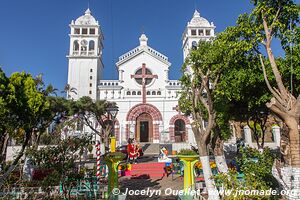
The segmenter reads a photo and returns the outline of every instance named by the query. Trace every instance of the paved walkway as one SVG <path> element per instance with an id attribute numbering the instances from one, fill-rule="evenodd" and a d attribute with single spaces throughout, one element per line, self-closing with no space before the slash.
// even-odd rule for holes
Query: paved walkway
<path id="1" fill-rule="evenodd" d="M 183 188 L 183 178 L 178 175 L 174 175 L 174 177 L 170 176 L 168 177 L 164 177 L 161 179 L 153 179 L 141 177 L 140 178 L 122 177 L 119 179 L 120 183 L 120 188 L 121 192 L 126 192 L 126 190 L 131 192 L 136 191 L 144 191 L 146 195 L 127 195 L 127 196 L 126 200 L 135 200 L 139 199 L 142 200 L 147 199 L 145 200 L 151 199 L 172 200 L 177 200 L 177 195 L 168 195 L 166 194 L 173 192 L 171 191 L 182 190 Z M 150 197 L 149 196 L 152 191 L 154 196 Z"/>

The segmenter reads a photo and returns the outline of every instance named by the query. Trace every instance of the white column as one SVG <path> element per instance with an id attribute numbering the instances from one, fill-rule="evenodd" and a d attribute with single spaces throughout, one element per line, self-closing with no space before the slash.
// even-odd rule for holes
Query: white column
<path id="1" fill-rule="evenodd" d="M 122 83 L 123 81 L 123 76 L 124 70 L 119 70 L 119 79 Z"/>
<path id="2" fill-rule="evenodd" d="M 168 74 L 169 70 L 164 70 L 165 74 L 165 80 L 166 82 L 170 80 L 169 79 Z"/>
<path id="3" fill-rule="evenodd" d="M 252 146 L 252 143 L 251 130 L 248 125 L 243 128 L 244 132 L 245 143 L 249 145 L 250 146 Z"/>
<path id="4" fill-rule="evenodd" d="M 214 34 L 214 28 L 212 28 L 211 31 L 211 36 L 214 36 L 215 32 Z M 213 22 L 212 21 L 211 26 L 214 26 Z"/>
<path id="5" fill-rule="evenodd" d="M 130 132 L 129 137 L 131 138 L 135 138 L 135 122 L 131 122 L 130 125 L 130 129 L 129 130 Z"/>
<path id="6" fill-rule="evenodd" d="M 159 136 L 160 140 L 159 138 L 160 142 L 167 142 L 168 140 L 168 136 L 164 131 L 163 129 L 164 127 L 162 123 L 160 124 L 159 125 L 159 134 L 160 138 Z"/>
<path id="7" fill-rule="evenodd" d="M 196 140 L 194 136 L 194 134 L 191 128 L 191 125 L 186 125 L 187 132 L 188 136 L 188 142 L 194 145 L 195 143 L 196 145 Z"/>
<path id="8" fill-rule="evenodd" d="M 280 147 L 280 138 L 281 140 L 280 133 L 280 127 L 276 125 L 272 127 L 272 134 L 273 132 L 274 142 L 275 142 L 277 147 Z"/>
<path id="9" fill-rule="evenodd" d="M 104 97 L 105 95 L 105 99 L 107 99 L 107 95 L 108 91 L 106 89 L 104 93 L 105 93 Z"/>

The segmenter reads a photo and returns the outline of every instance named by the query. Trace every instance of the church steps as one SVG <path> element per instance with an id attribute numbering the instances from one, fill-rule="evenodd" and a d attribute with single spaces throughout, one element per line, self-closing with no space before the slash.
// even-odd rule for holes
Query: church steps
<path id="1" fill-rule="evenodd" d="M 141 148 L 143 149 L 144 155 L 159 155 L 159 144 L 147 143 L 140 143 Z"/>
<path id="2" fill-rule="evenodd" d="M 131 176 L 134 177 L 138 177 L 143 178 L 141 177 L 150 178 L 160 178 L 164 176 L 165 175 L 164 166 L 165 168 L 165 163 L 159 163 L 153 162 L 151 163 L 145 163 L 133 164 L 131 170 Z"/>

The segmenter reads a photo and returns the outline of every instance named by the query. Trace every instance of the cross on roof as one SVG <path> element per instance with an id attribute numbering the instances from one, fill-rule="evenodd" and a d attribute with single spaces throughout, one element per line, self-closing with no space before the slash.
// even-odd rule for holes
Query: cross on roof
<path id="1" fill-rule="evenodd" d="M 142 65 L 142 73 L 140 74 L 131 75 L 131 78 L 138 78 L 142 79 L 142 99 L 143 103 L 146 103 L 146 79 L 158 78 L 158 76 L 157 75 L 147 74 L 146 71 L 146 65 L 144 62 Z"/>

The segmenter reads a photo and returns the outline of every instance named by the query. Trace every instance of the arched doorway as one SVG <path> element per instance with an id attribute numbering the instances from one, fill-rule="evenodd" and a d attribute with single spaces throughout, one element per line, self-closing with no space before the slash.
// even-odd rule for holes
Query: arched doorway
<path id="1" fill-rule="evenodd" d="M 151 115 L 147 113 L 144 113 L 137 117 L 136 125 L 136 129 L 135 134 L 136 141 L 141 142 L 152 142 L 153 140 L 153 123 Z"/>
<path id="2" fill-rule="evenodd" d="M 191 125 L 189 119 L 185 116 L 181 114 L 177 114 L 171 118 L 169 125 L 170 141 L 173 142 L 182 142 L 189 141 L 188 134 L 188 130 L 187 126 Z"/>
<path id="3" fill-rule="evenodd" d="M 162 122 L 162 116 L 160 112 L 154 105 L 141 103 L 136 105 L 129 110 L 127 115 L 126 136 L 127 139 L 131 137 L 136 137 L 137 135 L 137 130 L 139 130 L 140 132 L 140 137 L 139 139 L 141 139 L 141 129 L 142 128 L 147 130 L 147 121 L 148 123 L 148 127 L 149 131 L 148 138 L 148 142 L 159 143 L 160 136 L 159 131 L 160 131 L 160 127 L 159 127 Z M 142 136 L 145 137 L 141 140 L 146 140 L 146 136 Z M 141 128 L 141 122 L 142 122 L 143 126 Z M 138 140 L 138 138 L 134 138 L 136 139 Z"/>
<path id="4" fill-rule="evenodd" d="M 174 124 L 174 128 L 175 142 L 184 142 L 186 137 L 186 129 L 184 120 L 180 119 L 177 119 Z"/>

